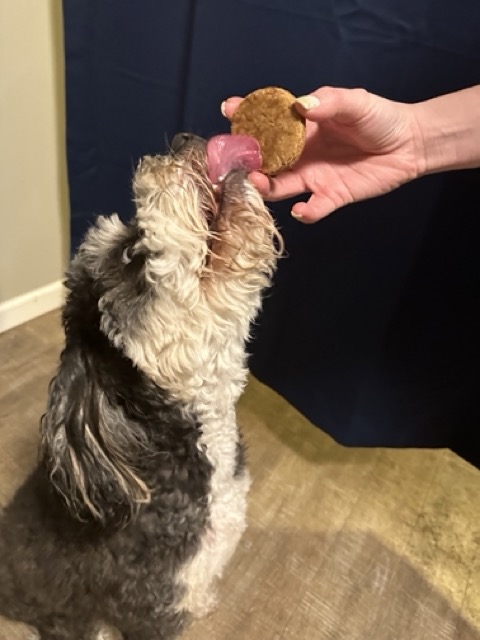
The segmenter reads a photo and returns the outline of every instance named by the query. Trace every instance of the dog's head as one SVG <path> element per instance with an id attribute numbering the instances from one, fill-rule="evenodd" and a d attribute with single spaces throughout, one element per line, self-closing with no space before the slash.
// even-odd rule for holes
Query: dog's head
<path id="1" fill-rule="evenodd" d="M 171 154 L 145 157 L 138 164 L 133 183 L 136 214 L 130 226 L 124 226 L 117 216 L 100 217 L 85 239 L 72 266 L 70 280 L 75 289 L 75 279 L 81 279 L 98 300 L 102 329 L 115 345 L 128 350 L 129 336 L 135 333 L 143 345 L 155 338 L 156 357 L 171 342 L 180 343 L 192 318 L 204 325 L 222 318 L 235 334 L 243 333 L 259 308 L 261 290 L 268 285 L 281 247 L 281 240 L 271 216 L 258 192 L 249 182 L 245 170 L 232 170 L 219 185 L 213 185 L 208 176 L 207 144 L 202 138 L 181 133 L 173 141 Z M 140 339 L 140 331 L 150 329 L 156 333 Z M 136 360 L 133 350 L 129 356 Z"/>
<path id="2" fill-rule="evenodd" d="M 140 246 L 147 249 L 158 258 L 150 266 L 154 278 L 159 274 L 167 278 L 167 284 L 181 294 L 191 286 L 193 291 L 209 289 L 215 279 L 233 278 L 242 280 L 249 286 L 264 286 L 274 266 L 276 254 L 273 239 L 278 236 L 271 217 L 258 193 L 246 179 L 246 171 L 233 169 L 220 183 L 213 185 L 208 176 L 207 141 L 189 134 L 180 134 L 175 137 L 171 154 L 164 156 L 144 157 L 138 166 L 134 181 L 134 190 L 137 207 L 136 221 L 141 234 Z"/>
<path id="3" fill-rule="evenodd" d="M 142 158 L 134 177 L 135 218 L 126 226 L 117 216 L 100 217 L 88 233 L 72 263 L 67 280 L 68 296 L 63 315 L 67 341 L 58 374 L 53 382 L 47 412 L 42 422 L 42 453 L 52 481 L 74 513 L 103 523 L 131 517 L 137 505 L 148 500 L 151 492 L 139 470 L 139 456 L 148 456 L 150 413 L 159 414 L 153 387 L 162 388 L 169 400 L 190 406 L 207 375 L 212 386 L 215 376 L 236 377 L 226 399 L 231 402 L 240 386 L 238 364 L 232 369 L 232 358 L 241 360 L 249 325 L 260 305 L 261 290 L 269 283 L 281 245 L 276 227 L 258 192 L 249 182 L 245 171 L 232 169 L 219 185 L 213 185 L 209 178 L 206 141 L 184 133 L 174 139 L 169 155 Z"/>

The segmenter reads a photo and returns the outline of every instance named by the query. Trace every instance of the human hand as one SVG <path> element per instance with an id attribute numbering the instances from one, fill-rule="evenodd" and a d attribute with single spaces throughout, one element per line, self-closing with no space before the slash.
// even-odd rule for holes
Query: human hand
<path id="1" fill-rule="evenodd" d="M 422 135 L 411 105 L 394 102 L 359 89 L 350 89 L 323 87 L 309 95 L 297 99 L 296 108 L 306 119 L 306 144 L 301 157 L 294 167 L 271 179 L 257 171 L 250 174 L 250 179 L 266 200 L 275 201 L 308 192 L 312 194 L 307 202 L 295 203 L 291 214 L 305 223 L 315 222 L 346 204 L 383 194 L 418 176 L 423 169 Z M 231 118 L 242 98 L 230 98 L 222 104 L 222 111 L 227 118 Z"/>

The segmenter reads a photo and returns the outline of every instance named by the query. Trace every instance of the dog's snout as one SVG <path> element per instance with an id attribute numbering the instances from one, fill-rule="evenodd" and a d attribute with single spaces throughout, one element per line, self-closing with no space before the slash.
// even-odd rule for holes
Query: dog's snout
<path id="1" fill-rule="evenodd" d="M 193 134 L 185 133 L 177 133 L 174 137 L 172 143 L 172 148 L 173 152 L 177 152 L 190 141 L 194 138 Z"/>
<path id="2" fill-rule="evenodd" d="M 205 143 L 204 139 L 194 134 L 181 132 L 176 134 L 173 139 L 171 147 L 173 152 L 176 153 L 182 150 L 187 147 L 199 145 Z"/>

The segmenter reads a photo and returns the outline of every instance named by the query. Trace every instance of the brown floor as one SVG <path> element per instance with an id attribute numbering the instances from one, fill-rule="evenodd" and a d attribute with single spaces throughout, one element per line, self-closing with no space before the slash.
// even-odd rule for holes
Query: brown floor
<path id="1" fill-rule="evenodd" d="M 269 390 L 252 380 L 240 403 L 239 418 L 248 440 L 250 465 L 254 481 L 250 499 L 249 527 L 222 583 L 219 609 L 207 619 L 195 623 L 183 637 L 189 640 L 480 640 L 480 473 L 447 451 L 401 451 L 344 449 L 333 442 Z M 0 336 L 0 503 L 6 503 L 31 468 L 35 458 L 38 419 L 45 405 L 47 384 L 55 367 L 62 339 L 57 313 L 50 314 Z M 16 640 L 27 636 L 8 623 L 0 620 L 0 640 Z"/>

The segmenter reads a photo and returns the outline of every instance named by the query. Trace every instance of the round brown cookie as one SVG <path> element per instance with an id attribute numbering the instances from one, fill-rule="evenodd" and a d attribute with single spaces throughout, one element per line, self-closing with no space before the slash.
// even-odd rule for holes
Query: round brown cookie
<path id="1" fill-rule="evenodd" d="M 305 120 L 295 109 L 294 104 L 296 99 L 289 91 L 276 87 L 265 87 L 257 90 L 247 95 L 234 113 L 231 124 L 232 134 L 244 134 L 254 136 L 259 141 L 262 157 L 262 172 L 268 175 L 273 176 L 290 167 L 299 159 L 305 144 Z"/>

